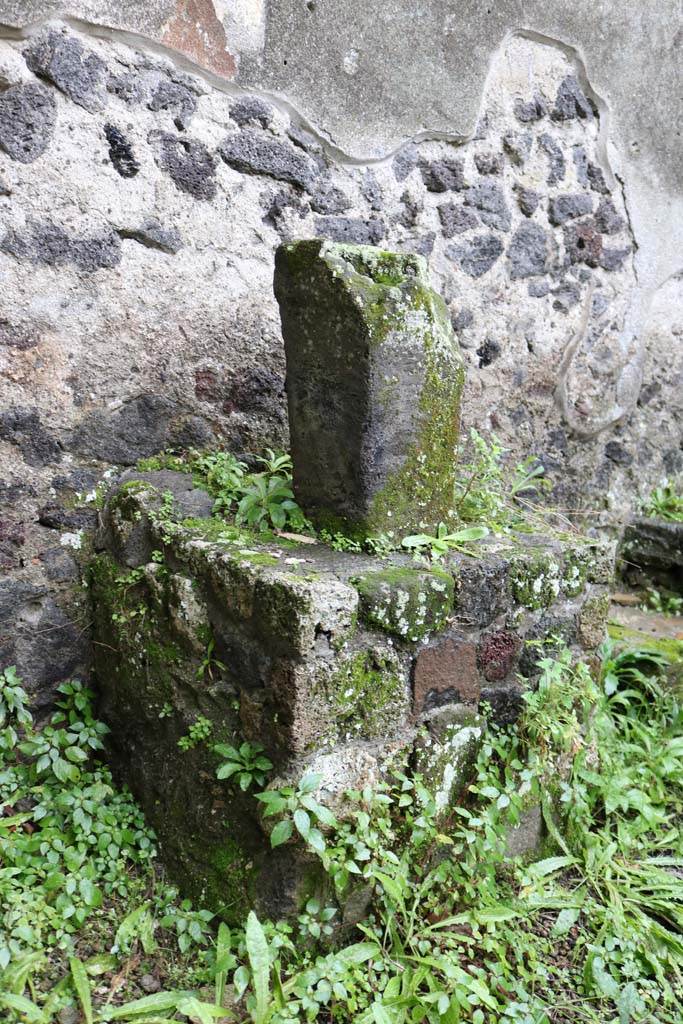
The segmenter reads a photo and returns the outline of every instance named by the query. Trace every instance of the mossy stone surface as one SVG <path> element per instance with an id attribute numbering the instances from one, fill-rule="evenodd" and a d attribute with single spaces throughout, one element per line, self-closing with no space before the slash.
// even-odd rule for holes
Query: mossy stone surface
<path id="1" fill-rule="evenodd" d="M 280 307 L 287 362 L 287 387 L 295 489 L 300 504 L 317 525 L 357 537 L 385 532 L 404 533 L 420 528 L 434 528 L 451 513 L 464 370 L 444 301 L 430 288 L 425 260 L 415 255 L 393 253 L 370 247 L 311 240 L 280 246 L 276 254 L 275 291 Z"/>
<path id="2" fill-rule="evenodd" d="M 452 611 L 454 598 L 454 582 L 452 574 L 440 569 L 416 569 L 394 567 L 367 573 L 352 580 L 360 595 L 360 617 L 362 621 L 402 640 L 416 642 L 444 628 Z"/>
<path id="3" fill-rule="evenodd" d="M 549 607 L 558 597 L 561 583 L 560 568 L 556 559 L 550 552 L 538 551 L 515 556 L 510 562 L 510 580 L 513 597 L 521 605 L 531 610 Z"/>
<path id="4" fill-rule="evenodd" d="M 435 711 L 415 744 L 415 770 L 420 773 L 429 787 L 434 791 L 436 805 L 438 813 L 445 813 L 451 808 L 470 779 L 485 732 L 485 720 L 467 705 L 455 705 Z"/>
<path id="5" fill-rule="evenodd" d="M 345 742 L 356 738 L 375 739 L 388 736 L 403 724 L 409 711 L 409 703 L 406 678 L 395 656 L 388 650 L 382 650 L 378 647 L 358 652 L 343 659 L 325 687 L 337 735 Z"/>

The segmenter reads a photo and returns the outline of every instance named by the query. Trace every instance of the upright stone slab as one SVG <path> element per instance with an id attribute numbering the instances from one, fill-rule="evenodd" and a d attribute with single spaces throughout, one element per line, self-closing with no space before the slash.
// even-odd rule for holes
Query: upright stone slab
<path id="1" fill-rule="evenodd" d="M 464 370 L 443 299 L 430 288 L 425 260 L 417 255 L 391 253 L 373 247 L 309 240 L 280 246 L 276 253 L 275 292 L 280 308 L 287 363 L 287 391 L 296 498 L 316 524 L 355 535 L 434 528 L 451 510 Z"/>

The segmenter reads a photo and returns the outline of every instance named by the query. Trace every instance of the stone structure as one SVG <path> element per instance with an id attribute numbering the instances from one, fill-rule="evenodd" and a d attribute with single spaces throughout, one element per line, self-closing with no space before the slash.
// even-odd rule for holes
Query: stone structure
<path id="1" fill-rule="evenodd" d="M 418 527 L 435 531 L 439 522 L 448 518 L 452 506 L 464 371 L 444 301 L 429 286 L 425 259 L 415 255 L 399 255 L 370 247 L 313 240 L 281 246 L 276 253 L 274 286 L 280 308 L 287 365 L 286 387 L 296 496 L 303 509 L 318 525 L 362 537 L 383 532 L 399 536 Z"/>
<path id="2" fill-rule="evenodd" d="M 429 259 L 430 279 L 446 303 L 468 373 L 462 427 L 496 432 L 516 455 L 536 454 L 554 485 L 553 502 L 619 517 L 652 485 L 683 471 L 681 387 L 680 166 L 677 5 L 673 0 L 570 5 L 559 0 L 477 3 L 339 1 L 223 0 L 0 0 L 0 453 L 0 662 L 15 663 L 39 703 L 49 703 L 57 683 L 90 667 L 90 621 L 80 572 L 94 519 L 92 496 L 104 475 L 166 447 L 225 445 L 238 452 L 288 444 L 281 326 L 271 285 L 273 254 L 280 243 L 315 237 L 382 246 Z"/>
<path id="3" fill-rule="evenodd" d="M 532 685 L 539 660 L 561 640 L 578 651 L 592 651 L 603 639 L 614 553 L 609 547 L 578 538 L 572 543 L 529 537 L 484 545 L 476 558 L 455 554 L 436 567 L 399 554 L 382 559 L 276 537 L 243 533 L 210 514 L 211 500 L 183 473 L 130 473 L 107 502 L 90 578 L 95 616 L 95 660 L 103 712 L 110 727 L 113 764 L 141 802 L 160 839 L 164 860 L 183 888 L 230 919 L 240 920 L 247 904 L 274 916 L 289 914 L 322 883 L 317 864 L 294 839 L 271 852 L 267 837 L 278 819 L 263 818 L 252 788 L 244 794 L 235 781 L 217 782 L 213 743 L 261 743 L 275 767 L 270 785 L 296 784 L 310 770 L 321 776 L 316 798 L 343 816 L 345 790 L 378 782 L 391 766 L 415 767 L 434 785 L 439 805 L 446 811 L 464 785 L 484 732 L 483 703 L 500 723 L 513 721 L 520 709 L 524 687 Z M 211 725 L 198 742 L 178 744 L 201 718 Z"/>

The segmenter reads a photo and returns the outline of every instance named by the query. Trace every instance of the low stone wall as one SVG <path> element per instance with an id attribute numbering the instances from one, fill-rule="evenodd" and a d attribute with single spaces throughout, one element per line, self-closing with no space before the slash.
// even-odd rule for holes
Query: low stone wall
<path id="1" fill-rule="evenodd" d="M 645 237 L 677 219 L 642 206 L 637 219 L 608 130 L 608 109 L 566 47 L 506 33 L 514 23 L 487 32 L 487 71 L 453 67 L 447 54 L 480 24 L 466 4 L 458 32 L 441 26 L 444 4 L 424 5 L 431 36 L 407 34 L 419 54 L 407 74 L 391 48 L 402 52 L 401 20 L 355 5 L 347 24 L 364 42 L 348 47 L 336 29 L 306 70 L 270 45 L 300 52 L 304 38 L 343 17 L 344 4 L 279 13 L 264 64 L 226 84 L 204 73 L 225 68 L 178 43 L 218 31 L 214 57 L 227 57 L 221 23 L 188 16 L 186 31 L 151 36 L 197 60 L 190 65 L 148 43 L 151 4 L 107 4 L 107 23 L 141 35 L 96 34 L 99 4 L 17 4 L 0 1 L 7 23 L 26 26 L 26 36 L 0 39 L 0 566 L 0 662 L 15 663 L 37 702 L 49 705 L 56 683 L 88 671 L 91 639 L 79 568 L 93 514 L 79 505 L 107 471 L 166 448 L 225 446 L 237 452 L 288 445 L 282 338 L 272 286 L 273 253 L 281 242 L 313 237 L 371 243 L 426 256 L 461 345 L 469 383 L 463 399 L 463 427 L 496 432 L 516 455 L 536 454 L 554 485 L 553 501 L 563 507 L 611 508 L 618 515 L 663 476 L 681 472 L 681 280 L 674 277 L 661 286 L 648 315 L 650 276 L 643 265 Z M 598 29 L 579 19 L 586 46 L 612 36 L 612 15 L 601 9 Z M 80 22 L 37 24 L 47 11 L 79 11 Z M 611 46 L 590 70 L 616 82 Z M 642 131 L 617 139 L 622 151 L 642 145 Z M 328 118 L 305 120 L 326 104 L 330 83 L 334 84 Z M 629 83 L 628 98 L 612 115 L 627 116 L 636 99 Z M 435 53 L 441 53 L 432 93 L 421 76 L 431 79 Z M 674 144 L 675 132 L 658 132 L 662 147 Z M 382 22 L 382 47 L 368 48 Z M 225 17 L 257 8 L 237 3 Z M 367 81 L 374 82 L 375 102 L 367 103 Z M 469 133 L 474 107 L 479 105 L 478 126 Z M 521 24 L 540 26 L 538 10 Z M 379 131 L 387 120 L 391 142 Z"/>
<path id="2" fill-rule="evenodd" d="M 340 552 L 295 538 L 245 533 L 210 515 L 212 500 L 185 473 L 130 473 L 106 503 L 90 579 L 95 625 L 95 660 L 103 714 L 112 728 L 111 751 L 114 765 L 142 803 L 159 836 L 166 864 L 185 889 L 229 918 L 238 919 L 248 904 L 274 915 L 290 913 L 320 882 L 317 866 L 294 841 L 271 851 L 261 804 L 234 784 L 217 781 L 213 743 L 261 743 L 275 767 L 271 786 L 297 781 L 310 770 L 320 774 L 317 799 L 343 814 L 344 791 L 379 781 L 392 763 L 422 772 L 436 789 L 441 806 L 448 807 L 461 790 L 485 729 L 484 704 L 500 724 L 516 719 L 525 687 L 532 686 L 540 659 L 561 641 L 583 653 L 593 651 L 603 637 L 614 554 L 609 546 L 585 540 L 506 539 L 482 545 L 476 558 L 456 553 L 439 565 L 419 564 L 402 553 L 382 558 Z M 179 743 L 199 720 L 203 730 L 196 743 Z"/>

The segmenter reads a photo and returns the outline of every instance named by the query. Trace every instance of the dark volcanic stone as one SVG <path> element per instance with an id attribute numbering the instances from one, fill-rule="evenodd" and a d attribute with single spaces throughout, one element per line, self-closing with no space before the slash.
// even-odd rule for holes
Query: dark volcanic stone
<path id="1" fill-rule="evenodd" d="M 559 88 L 551 116 L 553 120 L 560 121 L 571 120 L 577 118 L 592 120 L 594 116 L 594 111 L 592 105 L 583 92 L 576 78 L 572 75 L 565 77 Z"/>
<path id="2" fill-rule="evenodd" d="M 116 170 L 122 177 L 129 178 L 134 176 L 140 171 L 140 166 L 135 157 L 133 148 L 119 128 L 110 123 L 106 123 L 103 130 L 109 146 L 109 156 Z"/>
<path id="3" fill-rule="evenodd" d="M 285 229 L 283 218 L 284 213 L 289 209 L 298 214 L 301 219 L 309 213 L 309 206 L 293 188 L 287 187 L 274 192 L 264 192 L 261 197 L 264 208 L 264 221 L 269 222 L 279 233 Z"/>
<path id="4" fill-rule="evenodd" d="M 17 564 L 19 550 L 24 544 L 26 539 L 25 530 L 25 524 L 10 516 L 0 516 L 0 568 L 5 569 L 13 568 Z"/>
<path id="5" fill-rule="evenodd" d="M 310 202 L 311 209 L 320 214 L 335 214 L 344 213 L 352 204 L 350 198 L 340 189 L 328 181 L 320 181 L 312 192 Z"/>
<path id="6" fill-rule="evenodd" d="M 11 323 L 5 320 L 0 320 L 0 345 L 24 351 L 31 349 L 39 345 L 41 341 L 41 337 L 37 329 L 28 324 L 20 323 Z"/>
<path id="7" fill-rule="evenodd" d="M 564 179 L 566 171 L 566 161 L 562 150 L 559 144 L 549 133 L 545 132 L 538 138 L 538 144 L 548 156 L 549 164 L 549 171 L 547 179 L 547 184 L 552 185 Z"/>
<path id="8" fill-rule="evenodd" d="M 70 447 L 80 454 L 122 465 L 132 465 L 139 459 L 168 448 L 205 447 L 212 439 L 212 432 L 204 420 L 187 414 L 186 410 L 169 398 L 158 395 L 142 394 L 114 411 L 99 409 L 87 414 L 75 428 Z"/>
<path id="9" fill-rule="evenodd" d="M 539 298 L 546 296 L 550 292 L 550 287 L 547 279 L 542 279 L 538 280 L 533 280 L 529 282 L 527 292 L 530 297 Z"/>
<path id="10" fill-rule="evenodd" d="M 47 578 L 55 582 L 66 582 L 78 579 L 79 574 L 78 565 L 74 558 L 65 547 L 58 545 L 47 549 L 41 553 L 40 559 L 44 567 Z"/>
<path id="11" fill-rule="evenodd" d="M 180 130 L 185 130 L 197 108 L 197 98 L 186 86 L 168 79 L 163 79 L 159 83 L 148 105 L 149 109 L 154 112 L 167 111 L 172 114 L 176 127 Z"/>
<path id="12" fill-rule="evenodd" d="M 315 229 L 318 236 L 339 242 L 346 242 L 356 244 L 369 244 L 376 245 L 385 235 L 385 224 L 380 218 L 363 219 L 340 216 L 330 216 L 328 217 L 315 217 Z"/>
<path id="13" fill-rule="evenodd" d="M 22 235 L 15 231 L 8 232 L 0 245 L 1 250 L 20 259 L 28 259 L 35 263 L 43 263 L 53 266 L 62 266 L 70 263 L 84 272 L 93 272 L 99 269 L 109 269 L 117 265 L 121 258 L 120 238 L 112 229 L 106 229 L 94 235 L 79 237 L 70 236 L 60 226 L 49 223 L 29 222 L 27 233 Z"/>
<path id="14" fill-rule="evenodd" d="M 607 249 L 603 248 L 599 260 L 599 266 L 603 269 L 610 272 L 620 270 L 623 266 L 624 262 L 631 252 L 631 248 L 628 247 L 620 249 Z"/>
<path id="15" fill-rule="evenodd" d="M 453 158 L 444 158 L 430 161 L 420 159 L 419 166 L 423 181 L 428 191 L 439 193 L 449 191 L 462 191 L 467 187 L 464 176 L 464 160 Z"/>
<path id="16" fill-rule="evenodd" d="M 381 187 L 375 175 L 371 170 L 367 170 L 363 176 L 360 188 L 361 194 L 373 211 L 380 211 L 383 207 L 383 195 Z"/>
<path id="17" fill-rule="evenodd" d="M 436 238 L 435 232 L 427 232 L 427 233 L 410 237 L 406 239 L 400 244 L 400 252 L 412 253 L 426 257 L 430 256 L 433 250 Z"/>
<path id="18" fill-rule="evenodd" d="M 106 82 L 107 76 L 107 65 L 93 52 L 85 49 L 77 38 L 50 28 L 31 42 L 23 52 L 27 65 L 35 74 L 51 82 L 75 103 L 92 113 L 102 110 L 107 102 Z"/>
<path id="19" fill-rule="evenodd" d="M 395 177 L 398 182 L 403 182 L 408 176 L 418 165 L 419 155 L 417 147 L 413 144 L 409 144 L 401 149 L 394 157 L 392 163 L 392 167 Z"/>
<path id="20" fill-rule="evenodd" d="M 457 234 L 460 234 L 472 228 L 476 227 L 479 223 L 478 217 L 471 211 L 464 208 L 463 206 L 450 202 L 440 204 L 438 207 L 439 218 L 442 226 L 442 233 L 445 238 L 450 238 Z"/>
<path id="21" fill-rule="evenodd" d="M 613 462 L 619 465 L 627 466 L 633 464 L 633 455 L 619 442 L 615 440 L 610 440 L 605 447 L 605 456 Z"/>
<path id="22" fill-rule="evenodd" d="M 538 671 L 540 662 L 545 658 L 555 656 L 564 645 L 570 646 L 577 640 L 577 618 L 575 613 L 565 614 L 557 614 L 552 611 L 544 615 L 528 629 L 524 637 L 524 641 L 519 662 L 519 670 L 524 677 L 533 677 Z M 543 641 L 542 647 L 533 641 Z"/>
<path id="23" fill-rule="evenodd" d="M 531 152 L 533 140 L 531 133 L 518 133 L 510 131 L 504 135 L 502 140 L 504 149 L 514 163 L 521 167 L 525 163 Z"/>
<path id="24" fill-rule="evenodd" d="M 90 530 L 95 527 L 97 519 L 97 510 L 93 508 L 68 508 L 55 502 L 38 509 L 38 521 L 41 525 L 51 529 L 63 531 L 77 531 L 83 529 Z"/>
<path id="25" fill-rule="evenodd" d="M 498 561 L 488 558 L 484 562 L 469 558 L 460 565 L 460 577 L 456 603 L 457 620 L 465 627 L 485 627 L 511 606 L 511 600 L 508 587 L 508 563 L 502 559 Z"/>
<path id="26" fill-rule="evenodd" d="M 480 174 L 485 175 L 498 175 L 502 173 L 503 165 L 503 160 L 501 155 L 488 152 L 486 153 L 479 153 L 475 154 L 474 159 L 475 165 Z"/>
<path id="27" fill-rule="evenodd" d="M 481 637 L 478 646 L 478 660 L 479 666 L 486 680 L 493 682 L 503 680 L 515 667 L 521 647 L 521 640 L 517 635 L 507 631 L 503 630 L 490 633 Z"/>
<path id="28" fill-rule="evenodd" d="M 215 159 L 205 146 L 197 140 L 172 135 L 164 132 L 155 131 L 150 133 L 149 140 L 155 147 L 155 159 L 160 169 L 169 175 L 178 189 L 187 193 L 199 200 L 210 200 L 216 195 L 216 183 L 215 178 L 216 164 Z"/>
<path id="29" fill-rule="evenodd" d="M 629 561 L 642 568 L 653 568 L 658 570 L 680 572 L 683 568 L 683 523 L 645 517 L 634 518 L 625 529 L 622 554 Z"/>
<path id="30" fill-rule="evenodd" d="M 401 195 L 401 202 L 403 209 L 397 218 L 397 222 L 408 228 L 413 227 L 418 223 L 419 216 L 423 209 L 423 204 L 407 190 Z"/>
<path id="31" fill-rule="evenodd" d="M 244 96 L 233 103 L 230 109 L 230 117 L 241 127 L 249 124 L 258 125 L 265 129 L 273 119 L 273 110 L 266 102 L 255 96 Z"/>
<path id="32" fill-rule="evenodd" d="M 564 231 L 564 237 L 565 249 L 571 263 L 584 263 L 588 266 L 595 267 L 599 265 L 602 253 L 602 237 L 593 220 L 589 220 L 565 226 Z"/>
<path id="33" fill-rule="evenodd" d="M 481 688 L 481 704 L 488 704 L 491 708 L 493 721 L 500 727 L 507 727 L 515 723 L 524 709 L 523 691 L 519 683 L 511 682 Z"/>
<path id="34" fill-rule="evenodd" d="M 568 220 L 587 215 L 592 212 L 593 200 L 591 196 L 584 193 L 578 194 L 567 194 L 558 196 L 549 200 L 548 209 L 548 215 L 551 223 L 558 226 L 563 224 Z"/>
<path id="35" fill-rule="evenodd" d="M 601 194 L 609 194 L 610 190 L 606 182 L 603 170 L 596 164 L 589 162 L 587 168 L 587 177 L 590 188 L 594 191 Z"/>
<path id="36" fill-rule="evenodd" d="M 531 101 L 525 102 L 519 98 L 515 99 L 513 110 L 516 118 L 523 123 L 528 123 L 541 120 L 548 113 L 548 107 L 543 97 L 536 93 Z"/>
<path id="37" fill-rule="evenodd" d="M 56 119 L 56 103 L 52 93 L 37 83 L 13 85 L 0 95 L 0 148 L 6 152 L 11 159 L 23 163 L 32 163 L 45 152 L 52 138 Z"/>
<path id="38" fill-rule="evenodd" d="M 595 218 L 596 223 L 601 232 L 608 234 L 615 234 L 619 233 L 625 229 L 626 223 L 624 219 L 617 211 L 611 198 L 602 198 L 599 203 Z"/>
<path id="39" fill-rule="evenodd" d="M 500 344 L 492 338 L 487 338 L 480 348 L 476 352 L 479 358 L 479 367 L 483 368 L 491 364 L 500 356 L 501 350 Z"/>
<path id="40" fill-rule="evenodd" d="M 553 308 L 562 312 L 566 312 L 571 308 L 577 304 L 580 298 L 580 288 L 577 283 L 569 281 L 565 281 L 552 290 L 553 300 Z"/>
<path id="41" fill-rule="evenodd" d="M 90 636 L 82 624 L 75 621 L 49 597 L 32 587 L 33 593 L 28 593 L 23 601 L 17 591 L 9 593 L 16 599 L 8 621 L 0 626 L 0 663 L 14 664 L 33 700 L 34 709 L 44 707 L 54 700 L 56 686 L 82 672 L 87 666 L 89 659 Z"/>
<path id="42" fill-rule="evenodd" d="M 123 102 L 129 105 L 141 103 L 145 95 L 145 88 L 142 80 L 139 74 L 131 71 L 120 75 L 110 74 L 107 81 L 107 91 L 111 94 L 116 96 Z"/>
<path id="43" fill-rule="evenodd" d="M 125 228 L 119 229 L 118 233 L 121 238 L 131 239 L 148 248 L 155 249 L 170 254 L 176 254 L 182 247 L 183 243 L 179 231 L 174 228 L 165 228 L 155 219 L 151 218 L 145 221 L 138 228 Z"/>
<path id="44" fill-rule="evenodd" d="M 319 171 L 316 165 L 303 153 L 295 149 L 287 143 L 267 135 L 256 129 L 246 128 L 241 132 L 227 137 L 219 148 L 219 152 L 223 160 L 234 169 L 242 173 L 265 175 L 297 185 L 303 189 L 310 190 Z"/>
<path id="45" fill-rule="evenodd" d="M 553 308 L 561 312 L 567 312 L 579 302 L 581 294 L 579 285 L 572 282 L 565 282 L 552 290 L 553 302 Z"/>
<path id="46" fill-rule="evenodd" d="M 523 214 L 528 217 L 532 216 L 538 207 L 541 198 L 539 193 L 529 188 L 517 187 L 517 199 L 519 207 Z"/>
<path id="47" fill-rule="evenodd" d="M 21 408 L 14 408 L 0 413 L 0 438 L 17 446 L 21 452 L 26 463 L 33 466 L 42 466 L 61 458 L 60 446 L 56 440 L 44 427 L 36 410 Z"/>
<path id="48" fill-rule="evenodd" d="M 540 225 L 535 222 L 527 222 L 521 224 L 513 234 L 508 250 L 508 259 L 510 263 L 510 274 L 513 279 L 522 278 L 535 275 L 545 274 L 548 250 L 546 233 Z"/>
<path id="49" fill-rule="evenodd" d="M 588 172 L 588 160 L 585 148 L 581 145 L 574 145 L 572 148 L 572 156 L 575 168 L 578 184 L 589 185 Z"/>
<path id="50" fill-rule="evenodd" d="M 477 209 L 481 221 L 488 227 L 501 231 L 509 231 L 511 222 L 510 215 L 503 191 L 496 182 L 485 181 L 467 189 L 464 201 L 466 205 Z"/>
<path id="51" fill-rule="evenodd" d="M 453 244 L 447 248 L 446 255 L 455 262 L 463 272 L 474 278 L 478 278 L 490 270 L 503 252 L 503 244 L 497 236 L 489 234 L 476 236 L 470 241 L 457 246 Z"/>
<path id="52" fill-rule="evenodd" d="M 464 308 L 451 314 L 451 323 L 455 332 L 459 333 L 472 325 L 474 321 L 472 310 Z"/>
<path id="53" fill-rule="evenodd" d="M 285 383 L 283 378 L 266 367 L 256 365 L 245 369 L 229 388 L 222 410 L 227 413 L 236 412 L 244 414 L 265 414 L 278 421 L 284 421 L 285 399 Z"/>

